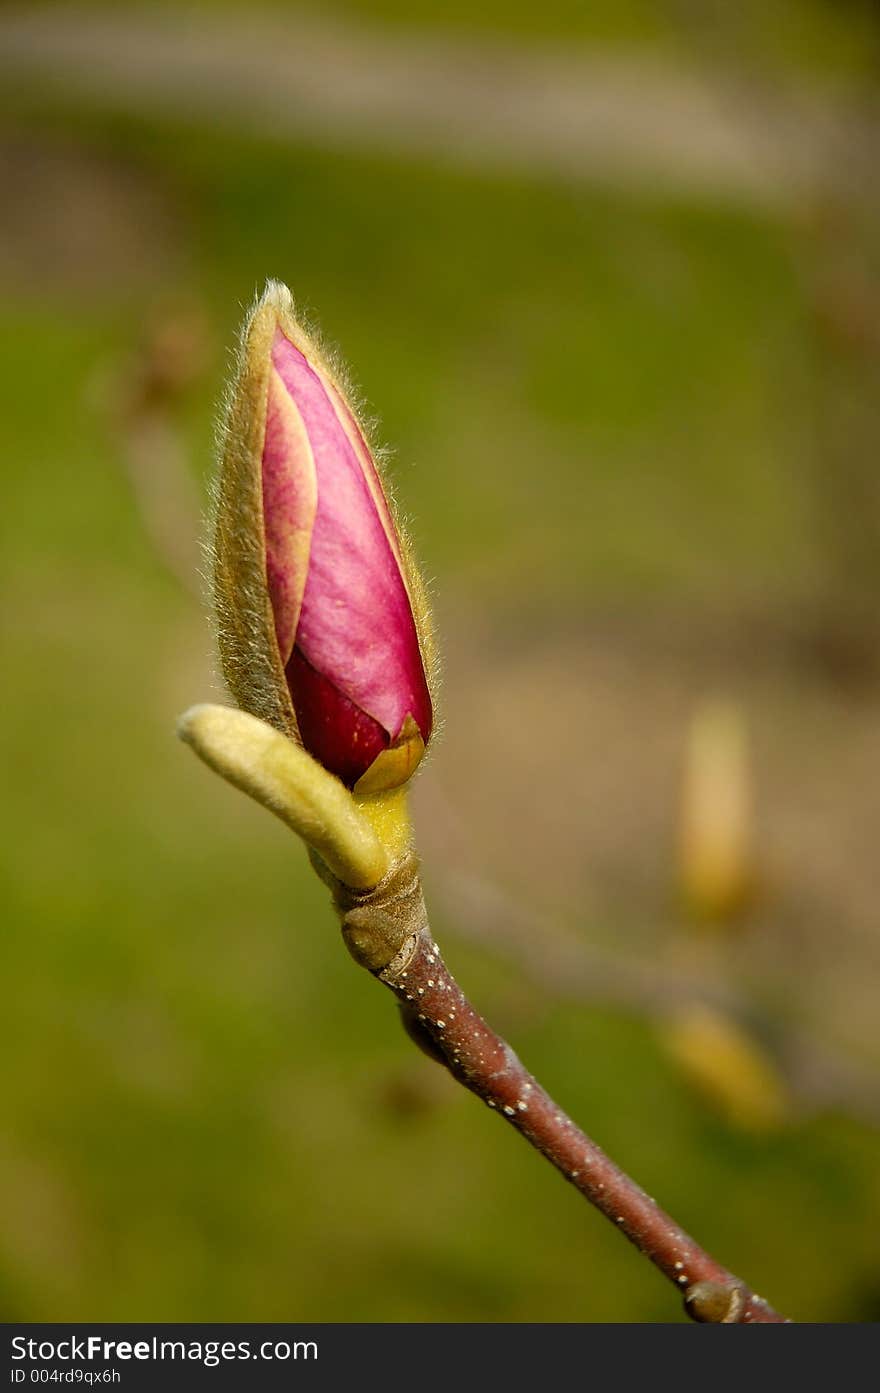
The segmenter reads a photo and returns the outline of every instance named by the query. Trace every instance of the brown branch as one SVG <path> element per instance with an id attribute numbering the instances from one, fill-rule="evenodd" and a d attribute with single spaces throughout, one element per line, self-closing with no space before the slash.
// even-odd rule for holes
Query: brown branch
<path id="1" fill-rule="evenodd" d="M 400 1001 L 408 1031 L 463 1084 L 496 1111 L 558 1169 L 601 1212 L 683 1293 L 687 1312 L 695 1320 L 714 1323 L 783 1323 L 787 1320 L 717 1262 L 619 1168 L 559 1108 L 524 1067 L 508 1044 L 477 1014 L 446 967 L 427 926 L 388 966 L 376 974 Z"/>
<path id="2" fill-rule="evenodd" d="M 581 1131 L 526 1070 L 510 1047 L 475 1011 L 444 964 L 428 926 L 417 857 L 410 847 L 389 864 L 368 817 L 339 784 L 289 741 L 249 715 L 222 707 L 193 707 L 181 720 L 180 733 L 212 768 L 264 804 L 309 839 L 311 865 L 332 893 L 346 946 L 356 961 L 395 993 L 409 1033 L 460 1082 L 502 1115 L 644 1254 L 682 1292 L 687 1312 L 696 1321 L 715 1323 L 785 1323 L 785 1318 L 711 1257 Z M 348 856 L 350 822 L 358 825 L 367 844 L 373 838 L 387 873 L 364 889 L 354 889 L 350 880 L 363 881 L 357 857 Z M 397 831 L 408 832 L 408 822 L 401 816 Z M 388 817 L 387 803 L 379 810 Z"/>
<path id="3" fill-rule="evenodd" d="M 871 1126 L 880 1125 L 880 1089 L 875 1072 L 826 1037 L 807 1005 L 798 998 L 795 984 L 786 989 L 786 1012 L 769 1014 L 759 1000 L 721 975 L 717 958 L 695 962 L 649 960 L 606 950 L 571 932 L 567 923 L 514 896 L 469 862 L 468 837 L 453 804 L 434 781 L 424 780 L 418 786 L 419 796 L 430 814 L 420 826 L 420 839 L 428 832 L 429 848 L 446 869 L 430 878 L 431 899 L 438 900 L 455 936 L 505 958 L 554 999 L 605 1004 L 664 1024 L 675 1009 L 701 1003 L 734 1022 L 751 1037 L 774 1040 L 772 1057 L 794 1099 L 801 1107 L 842 1109 Z"/>

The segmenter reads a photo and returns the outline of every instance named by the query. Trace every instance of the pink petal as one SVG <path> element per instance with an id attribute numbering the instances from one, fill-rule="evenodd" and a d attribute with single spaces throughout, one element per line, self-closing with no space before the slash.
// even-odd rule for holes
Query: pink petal
<path id="1" fill-rule="evenodd" d="M 314 669 L 296 646 L 285 669 L 303 744 L 315 758 L 351 788 L 388 745 L 388 734 L 379 724 L 355 705 L 325 677 Z"/>
<path id="2" fill-rule="evenodd" d="M 431 730 L 431 705 L 410 601 L 395 548 L 389 540 L 390 519 L 380 491 L 381 511 L 362 458 L 333 401 L 341 399 L 279 329 L 271 352 L 274 365 L 297 409 L 310 445 L 317 487 L 317 503 L 312 526 L 308 570 L 299 612 L 295 643 L 309 666 L 365 715 L 381 726 L 391 739 L 396 738 L 407 715 L 411 713 L 426 743 Z"/>

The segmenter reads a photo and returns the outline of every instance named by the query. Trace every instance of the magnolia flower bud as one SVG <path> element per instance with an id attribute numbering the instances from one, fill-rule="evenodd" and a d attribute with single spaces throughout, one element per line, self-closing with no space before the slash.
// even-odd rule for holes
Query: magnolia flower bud
<path id="1" fill-rule="evenodd" d="M 357 792 L 373 793 L 406 783 L 424 753 L 434 721 L 429 682 L 434 652 L 422 587 L 391 513 L 373 457 L 337 375 L 295 319 L 288 289 L 271 282 L 246 326 L 226 423 L 216 505 L 214 584 L 222 668 L 237 705 L 297 740 L 324 766 Z"/>

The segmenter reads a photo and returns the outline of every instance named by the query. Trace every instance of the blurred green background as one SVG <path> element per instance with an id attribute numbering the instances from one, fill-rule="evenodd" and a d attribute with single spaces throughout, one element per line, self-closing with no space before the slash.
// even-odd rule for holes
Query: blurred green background
<path id="1" fill-rule="evenodd" d="M 445 733 L 414 794 L 433 927 L 466 989 L 571 1114 L 711 1251 L 794 1319 L 880 1319 L 877 842 L 880 808 L 878 103 L 880 11 L 865 2 L 519 4 L 409 6 L 389 0 L 252 8 L 230 1 L 196 6 L 6 6 L 0 14 L 0 162 L 6 194 L 0 236 L 4 651 L 0 1312 L 5 1320 L 650 1321 L 678 1319 L 675 1296 L 651 1268 L 493 1116 L 409 1047 L 389 1002 L 351 964 L 306 857 L 281 826 L 210 776 L 173 737 L 178 712 L 219 692 L 196 569 L 215 410 L 242 310 L 267 275 L 283 278 L 350 361 L 394 453 L 393 478 L 433 582 L 445 661 Z"/>

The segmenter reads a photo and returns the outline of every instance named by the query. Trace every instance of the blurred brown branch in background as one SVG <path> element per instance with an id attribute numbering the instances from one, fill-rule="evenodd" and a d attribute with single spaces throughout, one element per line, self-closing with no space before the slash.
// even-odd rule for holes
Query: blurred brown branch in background
<path id="1" fill-rule="evenodd" d="M 209 337 L 204 314 L 195 304 L 180 304 L 145 326 L 142 340 L 128 361 L 109 371 L 101 384 L 99 404 L 115 436 L 143 529 L 158 559 L 181 586 L 199 600 L 199 547 L 201 507 L 199 492 L 188 463 L 181 414 L 206 372 L 209 350 Z"/>
<path id="2" fill-rule="evenodd" d="M 780 86 L 777 73 L 756 71 L 754 50 L 748 53 L 726 102 L 720 99 L 726 58 L 737 48 L 738 31 L 754 27 L 754 13 L 739 15 L 740 7 L 679 0 L 683 30 L 690 41 L 704 40 L 710 48 L 706 72 L 692 62 L 659 61 L 648 50 L 580 52 L 558 43 L 535 44 L 526 55 L 518 45 L 486 37 L 479 43 L 352 24 L 343 26 L 305 11 L 294 28 L 266 11 L 242 17 L 230 9 L 205 21 L 199 33 L 171 10 L 159 21 L 149 12 L 51 10 L 51 23 L 39 10 L 0 15 L 0 69 L 61 91 L 84 90 L 103 106 L 172 113 L 188 122 L 205 120 L 283 139 L 452 160 L 470 167 L 527 171 L 544 179 L 598 180 L 633 189 L 662 186 L 778 209 L 841 186 L 861 194 L 869 167 L 830 163 L 822 158 L 823 145 L 848 117 L 833 91 L 818 94 L 796 83 Z M 866 158 L 880 125 L 880 110 L 866 106 L 856 138 Z"/>

